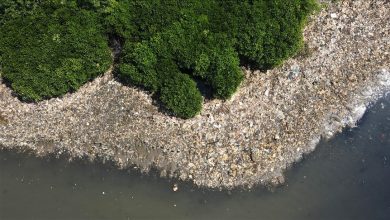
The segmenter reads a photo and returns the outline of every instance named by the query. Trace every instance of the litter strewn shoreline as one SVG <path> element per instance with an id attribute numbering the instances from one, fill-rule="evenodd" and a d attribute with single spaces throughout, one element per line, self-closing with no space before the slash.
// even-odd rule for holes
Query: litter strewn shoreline
<path id="1" fill-rule="evenodd" d="M 237 93 L 229 101 L 214 100 L 205 102 L 201 115 L 187 120 L 171 117 L 160 111 L 149 94 L 140 89 L 124 86 L 115 80 L 110 71 L 84 86 L 77 92 L 35 104 L 21 102 L 13 96 L 11 90 L 0 81 L 0 148 L 25 151 L 30 150 L 39 155 L 68 153 L 70 157 L 85 157 L 92 160 L 97 157 L 113 161 L 121 168 L 136 166 L 145 172 L 155 166 L 162 175 L 192 181 L 195 185 L 216 188 L 251 187 L 257 184 L 280 184 L 284 182 L 283 172 L 293 163 L 300 160 L 303 154 L 310 153 L 321 138 L 329 138 L 347 126 L 352 126 L 360 119 L 368 105 L 390 91 L 390 2 L 385 0 L 349 0 L 330 5 L 312 17 L 305 31 L 306 50 L 296 57 L 288 60 L 283 66 L 263 73 L 245 69 L 246 78 Z"/>

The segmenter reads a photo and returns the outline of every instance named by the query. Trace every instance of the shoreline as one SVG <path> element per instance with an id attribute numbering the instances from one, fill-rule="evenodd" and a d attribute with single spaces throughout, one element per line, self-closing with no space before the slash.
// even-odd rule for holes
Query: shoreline
<path id="1" fill-rule="evenodd" d="M 305 30 L 305 40 L 309 46 L 306 53 L 285 62 L 281 67 L 262 73 L 245 69 L 246 77 L 238 92 L 229 101 L 213 100 L 206 102 L 201 114 L 192 119 L 184 120 L 172 117 L 160 112 L 149 94 L 140 89 L 123 86 L 114 79 L 110 71 L 82 87 L 75 93 L 33 104 L 20 102 L 0 80 L 0 148 L 34 152 L 39 156 L 68 153 L 70 158 L 88 158 L 93 161 L 96 157 L 115 162 L 120 168 L 137 167 L 146 173 L 152 166 L 161 171 L 161 176 L 175 177 L 202 187 L 218 188 L 251 187 L 258 184 L 267 185 L 278 185 L 284 182 L 283 172 L 308 153 L 312 152 L 321 138 L 329 138 L 347 126 L 353 126 L 363 115 L 368 105 L 390 91 L 390 37 L 390 3 L 384 0 L 356 1 L 349 0 L 330 5 L 312 18 Z"/>

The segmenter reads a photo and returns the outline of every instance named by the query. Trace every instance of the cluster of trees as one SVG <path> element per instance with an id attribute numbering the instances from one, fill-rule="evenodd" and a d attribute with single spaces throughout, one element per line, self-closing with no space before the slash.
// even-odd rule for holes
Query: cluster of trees
<path id="1" fill-rule="evenodd" d="M 2 0 L 0 4 L 1 21 L 0 30 L 0 58 L 2 77 L 10 84 L 12 88 L 21 99 L 27 101 L 39 101 L 43 99 L 60 96 L 70 91 L 75 91 L 86 82 L 107 71 L 112 61 L 110 50 L 104 32 L 103 26 L 99 20 L 98 14 L 90 11 L 77 8 L 66 7 L 45 1 Z"/>
<path id="2" fill-rule="evenodd" d="M 184 118 L 192 117 L 201 111 L 203 99 L 197 85 L 199 81 L 208 86 L 215 98 L 228 99 L 237 89 L 244 76 L 240 68 L 240 61 L 244 61 L 260 69 L 267 69 L 278 65 L 284 60 L 298 51 L 302 44 L 302 31 L 306 18 L 316 6 L 315 0 L 235 0 L 229 1 L 215 0 L 45 0 L 4 0 L 0 5 L 0 57 L 4 78 L 10 82 L 12 87 L 22 98 L 35 101 L 60 95 L 76 89 L 86 81 L 105 71 L 111 60 L 109 56 L 107 42 L 108 36 L 114 36 L 120 39 L 123 44 L 123 50 L 119 59 L 116 74 L 123 83 L 140 86 L 155 93 L 163 105 L 175 115 Z"/>

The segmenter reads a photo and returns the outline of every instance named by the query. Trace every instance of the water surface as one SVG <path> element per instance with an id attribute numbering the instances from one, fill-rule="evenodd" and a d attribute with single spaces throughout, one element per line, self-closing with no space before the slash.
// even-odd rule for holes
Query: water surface
<path id="1" fill-rule="evenodd" d="M 135 171 L 121 171 L 112 166 L 81 161 L 69 162 L 63 159 L 40 159 L 32 156 L 6 151 L 0 151 L 0 220 L 25 219 L 194 219 L 228 219 L 303 220 L 308 219 L 325 220 L 390 220 L 390 97 L 379 102 L 363 117 L 357 128 L 348 129 L 329 141 L 322 141 L 315 152 L 307 156 L 287 172 L 287 184 L 272 191 L 259 187 L 250 191 L 240 190 L 218 192 L 197 188 L 190 184 L 179 182 L 179 192 L 171 192 L 173 180 L 161 179 L 154 174 L 142 175 Z"/>

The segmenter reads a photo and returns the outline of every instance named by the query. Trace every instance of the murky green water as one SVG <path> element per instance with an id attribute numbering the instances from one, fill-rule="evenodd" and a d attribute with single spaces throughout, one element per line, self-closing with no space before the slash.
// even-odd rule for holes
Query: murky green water
<path id="1" fill-rule="evenodd" d="M 173 182 L 166 179 L 161 179 L 153 175 L 141 175 L 136 172 L 119 171 L 108 165 L 98 165 L 81 161 L 69 163 L 63 160 L 51 159 L 38 159 L 28 155 L 9 152 L 0 152 L 0 219 L 127 219 L 229 219 L 302 220 L 307 219 L 352 220 L 390 220 L 390 97 L 377 103 L 360 122 L 359 127 L 346 131 L 329 141 L 321 143 L 314 153 L 305 157 L 304 161 L 298 164 L 287 173 L 287 185 L 276 189 L 272 192 L 259 188 L 249 192 L 240 190 L 229 192 L 222 192 L 197 189 L 190 184 L 180 183 L 178 192 L 172 192 L 171 187 Z"/>

